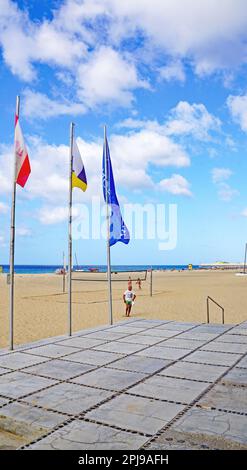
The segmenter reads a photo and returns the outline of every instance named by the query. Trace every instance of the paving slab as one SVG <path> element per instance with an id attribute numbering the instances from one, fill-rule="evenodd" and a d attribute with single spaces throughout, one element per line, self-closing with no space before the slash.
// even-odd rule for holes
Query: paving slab
<path id="1" fill-rule="evenodd" d="M 243 368 L 247 368 L 247 356 L 246 356 L 242 358 L 237 365 L 239 367 Z"/>
<path id="2" fill-rule="evenodd" d="M 184 323 L 177 321 L 149 321 L 130 318 L 111 326 L 107 325 L 77 332 L 70 337 L 64 335 L 22 346 L 11 353 L 6 349 L 0 352 L 0 426 L 11 426 L 3 431 L 8 434 L 22 429 L 23 435 L 18 446 L 37 438 L 51 430 L 51 434 L 35 445 L 62 449 L 110 448 L 140 448 L 148 437 L 159 431 L 169 422 L 183 410 L 187 417 L 186 405 L 196 402 L 192 408 L 206 412 L 215 410 L 226 415 L 246 417 L 247 412 L 247 322 L 230 330 L 230 325 Z M 238 435 L 244 440 L 245 436 L 241 426 L 235 421 L 229 425 L 234 431 L 231 437 L 201 434 L 175 429 L 163 431 L 155 443 L 169 432 L 174 434 L 174 440 L 168 442 L 169 448 L 179 448 L 179 439 L 183 448 L 207 448 L 243 448 L 243 441 L 239 441 Z M 69 417 L 70 424 L 63 425 Z M 166 448 L 164 440 L 162 449 Z M 69 430 L 62 434 L 64 429 Z"/>
<path id="3" fill-rule="evenodd" d="M 94 387 L 98 387 L 109 390 L 119 391 L 123 390 L 127 387 L 133 385 L 144 378 L 145 374 L 140 373 L 114 369 L 106 368 L 105 367 L 93 371 L 71 380 L 75 383 Z"/>
<path id="4" fill-rule="evenodd" d="M 178 359 L 182 357 L 190 352 L 188 349 L 176 348 L 167 348 L 163 346 L 152 346 L 135 354 L 142 356 L 166 359 L 170 359 L 174 360 Z"/>
<path id="5" fill-rule="evenodd" d="M 102 405 L 98 408 L 86 414 L 86 418 L 92 419 L 102 423 L 117 426 L 129 430 L 145 433 L 151 435 L 157 432 L 180 412 L 183 410 L 184 406 L 171 403 L 167 403 L 161 402 L 147 398 L 136 397 L 125 395 L 121 395 Z"/>
<path id="6" fill-rule="evenodd" d="M 166 324 L 170 323 L 170 321 L 168 320 L 164 321 L 148 320 L 137 320 L 134 322 L 134 326 L 137 327 L 148 328 L 153 327 L 157 327 L 155 326 L 161 327 Z M 131 326 L 129 322 L 127 326 Z"/>
<path id="7" fill-rule="evenodd" d="M 237 344 L 247 344 L 247 337 L 242 335 L 225 334 L 220 337 L 219 336 L 219 341 L 223 342 L 227 342 Z"/>
<path id="8" fill-rule="evenodd" d="M 183 362 L 181 361 L 169 366 L 163 371 L 158 373 L 161 375 L 182 378 L 194 380 L 198 380 L 202 381 L 213 382 L 219 378 L 225 371 L 226 373 L 227 368 L 226 366 L 204 365 L 199 364 L 195 363 Z"/>
<path id="9" fill-rule="evenodd" d="M 136 344 L 124 342 L 121 343 L 117 341 L 113 341 L 115 342 L 110 342 L 106 344 L 100 346 L 96 346 L 93 350 L 117 353 L 128 355 L 136 352 L 142 350 L 145 345 Z"/>
<path id="10" fill-rule="evenodd" d="M 125 335 L 126 337 L 128 333 L 131 334 L 129 333 L 131 332 L 125 333 L 119 333 L 111 331 L 102 331 L 98 330 L 100 331 L 93 332 L 87 335 L 86 337 L 88 338 L 92 338 L 99 339 L 107 341 L 112 341 L 117 340 L 124 337 Z"/>
<path id="11" fill-rule="evenodd" d="M 11 369 L 20 369 L 28 366 L 47 361 L 47 358 L 43 358 L 37 355 L 30 355 L 26 354 L 23 352 L 13 352 L 0 358 L 0 363 L 2 367 L 5 367 Z"/>
<path id="12" fill-rule="evenodd" d="M 145 330 L 148 327 L 136 327 L 136 325 L 132 325 L 130 324 L 127 326 L 118 326 L 114 328 L 114 334 L 120 334 L 125 335 L 134 334 L 138 334 Z"/>
<path id="13" fill-rule="evenodd" d="M 142 325 L 138 323 L 140 322 L 134 321 L 128 321 L 130 320 L 126 317 L 125 316 L 126 322 L 116 326 L 114 330 L 116 332 L 126 332 L 126 334 L 131 333 L 132 331 L 137 334 L 140 333 L 151 326 L 153 325 L 147 325 L 149 324 Z"/>
<path id="14" fill-rule="evenodd" d="M 0 349 L 0 357 L 3 356 L 10 354 L 11 354 L 8 348 L 2 348 L 4 349 Z"/>
<path id="15" fill-rule="evenodd" d="M 170 360 L 166 360 L 155 358 L 143 357 L 134 355 L 120 359 L 109 366 L 108 367 L 122 370 L 126 370 L 136 372 L 140 372 L 146 374 L 151 374 L 165 367 L 172 362 Z"/>
<path id="16" fill-rule="evenodd" d="M 45 432 L 45 428 L 49 430 L 62 423 L 67 418 L 60 414 L 34 407 L 25 403 L 13 402 L 0 409 L 0 428 L 4 428 L 16 433 L 21 432 L 23 427 L 28 424 L 32 428 L 43 428 Z"/>
<path id="17" fill-rule="evenodd" d="M 216 333 L 220 334 L 226 332 L 232 328 L 234 326 L 232 325 L 228 325 L 210 324 L 204 324 L 197 326 L 195 329 L 195 331 L 202 333 Z"/>
<path id="18" fill-rule="evenodd" d="M 55 343 L 57 344 L 50 344 L 41 346 L 27 350 L 25 350 L 25 354 L 31 354 L 48 357 L 49 358 L 56 358 L 64 356 L 74 352 L 78 349 L 68 346 L 63 346 L 59 344 Z"/>
<path id="19" fill-rule="evenodd" d="M 147 335 L 153 337 L 157 336 L 158 337 L 163 338 L 167 338 L 175 336 L 182 333 L 178 330 L 170 330 L 158 328 L 155 328 L 151 329 L 143 330 L 142 335 Z"/>
<path id="20" fill-rule="evenodd" d="M 189 323 L 189 324 L 178 322 L 171 322 L 164 325 L 162 325 L 159 327 L 160 329 L 173 330 L 183 332 L 189 330 L 198 324 Z"/>
<path id="21" fill-rule="evenodd" d="M 240 385 L 247 386 L 247 367 L 245 370 L 243 367 L 243 369 L 236 367 L 235 368 L 229 371 L 222 379 L 220 383 L 232 385 Z M 247 390 L 246 388 L 246 392 L 247 394 Z"/>
<path id="22" fill-rule="evenodd" d="M 100 325 L 99 326 L 86 329 L 81 330 L 75 333 L 73 333 L 73 337 L 76 336 L 86 336 L 90 334 L 90 333 L 94 333 L 98 331 L 109 331 L 111 330 L 111 326 L 109 325 L 103 325 L 105 326 Z"/>
<path id="23" fill-rule="evenodd" d="M 25 369 L 25 372 L 47 377 L 50 378 L 60 380 L 66 380 L 88 371 L 95 367 L 85 364 L 73 362 L 69 363 L 60 359 L 55 359 L 45 363 L 34 366 L 29 367 Z"/>
<path id="24" fill-rule="evenodd" d="M 52 337 L 44 339 L 43 339 L 33 342 L 31 342 L 15 346 L 14 351 L 18 350 L 19 351 L 24 351 L 27 349 L 28 349 L 42 345 L 47 345 L 45 344 L 53 343 L 62 339 L 66 337 L 63 335 L 61 336 Z M 6 348 L 6 352 L 9 353 L 10 353 L 9 349 Z M 1 356 L 1 351 L 0 354 Z"/>
<path id="25" fill-rule="evenodd" d="M 194 381 L 190 380 L 173 378 L 162 376 L 154 376 L 147 379 L 142 383 L 135 386 L 128 390 L 128 392 L 146 397 L 154 398 L 164 400 L 188 404 L 202 393 L 208 387 L 208 383 Z"/>
<path id="26" fill-rule="evenodd" d="M 9 401 L 10 400 L 0 397 L 0 407 L 2 407 L 2 406 L 7 404 Z M 0 412 L 1 414 L 1 410 Z"/>
<path id="27" fill-rule="evenodd" d="M 111 352 L 106 352 L 93 350 L 87 349 L 89 350 L 83 350 L 70 355 L 65 357 L 64 360 L 88 364 L 91 365 L 97 365 L 102 366 L 122 357 L 124 357 L 120 354 L 118 354 Z"/>
<path id="28" fill-rule="evenodd" d="M 118 340 L 118 343 L 124 342 L 125 343 L 141 344 L 146 345 L 151 345 L 159 343 L 159 342 L 164 340 L 164 337 L 153 336 L 149 335 L 142 335 L 141 333 L 139 334 L 129 335 L 123 338 Z"/>
<path id="29" fill-rule="evenodd" d="M 49 389 L 30 395 L 26 400 L 28 403 L 41 406 L 46 409 L 62 412 L 71 415 L 80 413 L 99 403 L 113 394 L 107 391 L 92 388 L 70 383 L 61 383 Z"/>
<path id="30" fill-rule="evenodd" d="M 171 426 L 171 430 L 186 432 L 195 435 L 201 434 L 202 435 L 209 436 L 215 439 L 220 438 L 231 441 L 233 444 L 237 442 L 247 445 L 247 417 L 216 410 L 205 410 L 193 408 L 187 411 L 186 414 L 177 421 Z M 217 441 L 214 442 L 217 448 Z"/>
<path id="31" fill-rule="evenodd" d="M 68 339 L 66 339 L 58 343 L 55 344 L 58 344 L 68 346 L 70 346 L 81 349 L 85 349 L 93 347 L 100 345 L 105 344 L 105 342 L 106 341 L 97 339 L 85 337 L 72 337 Z"/>
<path id="32" fill-rule="evenodd" d="M 241 336 L 247 336 L 247 329 L 245 328 L 236 328 L 232 330 L 231 329 L 231 334 Z"/>
<path id="33" fill-rule="evenodd" d="M 198 348 L 204 344 L 204 341 L 202 340 L 191 340 L 181 339 L 178 337 L 175 338 L 167 339 L 159 343 L 160 348 L 161 347 L 182 348 L 192 350 L 194 350 Z"/>
<path id="34" fill-rule="evenodd" d="M 223 352 L 236 353 L 241 354 L 247 352 L 247 344 L 237 344 L 221 342 L 217 340 L 214 341 L 206 345 L 201 347 L 201 350 L 213 351 L 218 352 Z"/>
<path id="35" fill-rule="evenodd" d="M 214 407 L 222 410 L 242 412 L 247 414 L 247 395 L 246 388 L 238 387 L 230 385 L 224 385 L 216 384 L 200 401 L 200 405 L 207 407 Z"/>
<path id="36" fill-rule="evenodd" d="M 10 369 L 0 367 L 0 375 L 6 374 L 6 373 L 10 372 Z"/>
<path id="37" fill-rule="evenodd" d="M 32 376 L 23 372 L 12 372 L 9 374 L 7 374 L 0 377 L 0 394 L 7 397 L 14 398 L 19 398 L 27 394 L 32 393 L 39 390 L 56 383 L 56 381 L 49 379 L 38 377 Z"/>
<path id="38" fill-rule="evenodd" d="M 150 442 L 145 446 L 145 450 L 147 451 L 151 449 L 156 451 L 162 451 L 166 448 L 166 451 L 175 450 L 187 450 L 185 451 L 192 450 L 206 451 L 215 450 L 246 450 L 246 446 L 242 444 L 235 441 L 231 441 L 220 437 L 197 433 L 183 432 L 171 429 L 167 429 L 161 432 L 156 439 Z"/>
<path id="39" fill-rule="evenodd" d="M 163 329 L 173 329 L 182 331 L 193 328 L 194 326 L 198 326 L 198 323 L 190 322 L 179 322 L 171 321 L 163 325 L 160 325 L 159 328 Z M 178 328 L 175 327 L 178 326 Z"/>
<path id="40" fill-rule="evenodd" d="M 217 352 L 201 350 L 196 351 L 192 353 L 183 360 L 185 361 L 194 362 L 204 364 L 221 365 L 230 366 L 234 364 L 240 357 L 241 356 L 237 354 L 225 353 Z"/>
<path id="41" fill-rule="evenodd" d="M 183 332 L 179 335 L 179 338 L 183 339 L 196 340 L 201 340 L 205 342 L 211 340 L 212 340 L 219 336 L 218 333 L 205 333 L 197 332 L 197 329 L 194 329 L 189 331 Z"/>
<path id="42" fill-rule="evenodd" d="M 146 442 L 147 438 L 136 434 L 121 431 L 97 424 L 75 420 L 75 421 L 56 431 L 40 441 L 28 447 L 28 449 L 49 450 L 115 450 L 134 450 L 138 449 Z"/>

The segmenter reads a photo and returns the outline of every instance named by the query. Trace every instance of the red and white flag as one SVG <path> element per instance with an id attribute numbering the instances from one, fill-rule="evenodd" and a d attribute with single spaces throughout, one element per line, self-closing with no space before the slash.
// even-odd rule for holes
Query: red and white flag
<path id="1" fill-rule="evenodd" d="M 16 181 L 21 187 L 24 187 L 29 176 L 31 172 L 31 169 L 28 155 L 24 140 L 19 122 L 18 116 L 16 116 L 15 123 L 15 155 L 16 167 L 16 171 L 15 175 Z"/>

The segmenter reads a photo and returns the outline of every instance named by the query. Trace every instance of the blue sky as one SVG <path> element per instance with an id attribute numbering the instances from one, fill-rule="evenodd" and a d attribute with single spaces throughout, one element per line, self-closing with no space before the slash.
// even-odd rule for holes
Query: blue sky
<path id="1" fill-rule="evenodd" d="M 242 261 L 247 234 L 246 176 L 247 172 L 247 12 L 245 0 L 200 0 L 200 7 L 197 0 L 142 0 L 120 2 L 116 0 L 16 1 L 0 0 L 0 263 L 8 263 L 15 99 L 18 93 L 21 97 L 20 120 L 31 162 L 32 172 L 25 188 L 17 190 L 16 245 L 16 264 L 60 263 L 62 252 L 67 250 L 67 203 L 68 195 L 69 125 L 74 120 L 78 146 L 83 157 L 88 179 L 88 192 L 74 191 L 75 223 L 80 204 L 86 204 L 91 215 L 92 198 L 102 197 L 101 176 L 103 125 L 107 124 L 110 149 L 117 190 L 123 211 L 125 204 L 164 204 L 168 211 L 169 204 L 177 204 L 177 244 L 172 249 L 160 251 L 157 239 L 132 240 L 128 246 L 119 243 L 112 248 L 112 264 L 178 264 L 211 262 L 219 260 Z M 74 240 L 74 247 L 80 264 L 106 264 L 105 240 L 92 240 Z"/>

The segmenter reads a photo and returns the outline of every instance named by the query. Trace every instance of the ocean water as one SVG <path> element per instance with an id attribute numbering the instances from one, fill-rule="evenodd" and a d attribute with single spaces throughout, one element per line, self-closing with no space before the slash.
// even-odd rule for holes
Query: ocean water
<path id="1" fill-rule="evenodd" d="M 54 273 L 57 269 L 62 268 L 62 265 L 15 265 L 15 272 L 18 274 L 41 274 Z M 151 268 L 151 265 L 113 265 L 111 268 L 112 272 L 117 271 L 130 271 L 147 270 Z M 188 265 L 153 265 L 152 268 L 155 270 L 188 270 Z M 107 265 L 79 265 L 74 267 L 74 269 L 82 269 L 88 272 L 90 268 L 98 268 L 99 272 L 107 272 Z M 9 273 L 9 265 L 1 265 L 3 268 L 3 273 Z M 197 269 L 200 267 L 197 265 L 193 265 L 193 269 Z"/>

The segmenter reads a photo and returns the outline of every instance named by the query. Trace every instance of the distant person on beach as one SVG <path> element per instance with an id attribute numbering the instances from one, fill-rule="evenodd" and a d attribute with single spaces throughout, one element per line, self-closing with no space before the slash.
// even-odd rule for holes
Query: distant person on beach
<path id="1" fill-rule="evenodd" d="M 139 277 L 136 282 L 137 287 L 138 285 L 138 287 L 140 291 L 142 287 L 141 286 L 141 280 Z"/>
<path id="2" fill-rule="evenodd" d="M 128 282 L 128 288 L 124 293 L 123 296 L 123 300 L 126 306 L 126 316 L 129 317 L 130 315 L 131 309 L 134 301 L 136 297 L 136 296 L 132 289 L 132 285 L 131 284 L 130 286 Z"/>
<path id="3" fill-rule="evenodd" d="M 132 281 L 130 276 L 129 275 L 128 284 L 128 290 L 131 286 L 132 289 Z"/>

